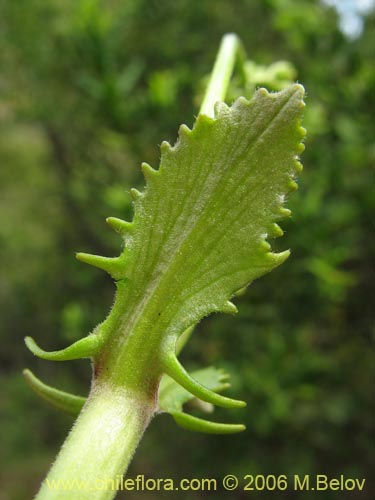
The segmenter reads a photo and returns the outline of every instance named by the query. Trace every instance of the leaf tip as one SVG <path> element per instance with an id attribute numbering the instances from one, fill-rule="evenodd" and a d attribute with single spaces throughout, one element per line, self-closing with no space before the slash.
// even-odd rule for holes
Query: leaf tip
<path id="1" fill-rule="evenodd" d="M 29 351 L 33 354 L 37 356 L 39 355 L 39 351 L 41 351 L 40 349 L 33 338 L 29 336 L 26 336 L 24 339 L 25 344 Z"/>

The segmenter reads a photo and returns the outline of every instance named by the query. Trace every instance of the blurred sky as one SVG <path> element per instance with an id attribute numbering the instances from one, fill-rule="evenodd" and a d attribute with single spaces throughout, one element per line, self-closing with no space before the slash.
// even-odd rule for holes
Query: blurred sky
<path id="1" fill-rule="evenodd" d="M 322 0 L 327 5 L 335 7 L 339 15 L 340 21 L 340 27 L 344 34 L 352 38 L 356 38 L 361 34 L 363 27 L 363 18 L 362 16 L 371 11 L 375 6 L 375 0 Z"/>

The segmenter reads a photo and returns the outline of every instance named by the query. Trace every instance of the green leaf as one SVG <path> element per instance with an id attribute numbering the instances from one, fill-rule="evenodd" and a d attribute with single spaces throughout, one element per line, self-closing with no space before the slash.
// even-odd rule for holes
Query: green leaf
<path id="1" fill-rule="evenodd" d="M 296 157 L 303 149 L 301 142 L 305 132 L 299 125 L 304 106 L 303 102 L 304 88 L 297 84 L 277 93 L 270 94 L 264 89 L 258 90 L 251 102 L 241 97 L 230 108 L 222 103 L 217 103 L 215 118 L 199 115 L 192 131 L 184 125 L 180 127 L 179 138 L 174 148 L 164 141 L 161 146 L 161 161 L 159 170 L 154 170 L 147 164 L 141 165 L 148 184 L 145 191 L 135 196 L 135 213 L 131 232 L 127 235 L 124 252 L 116 261 L 116 278 L 122 285 L 112 314 L 123 314 L 122 322 L 130 325 L 156 347 L 165 341 L 167 349 L 172 350 L 176 339 L 184 330 L 212 312 L 235 312 L 235 307 L 228 301 L 239 290 L 279 265 L 288 257 L 289 251 L 274 254 L 266 240 L 283 234 L 276 222 L 291 213 L 283 207 L 286 194 L 297 188 L 293 178 L 302 168 Z"/>
<path id="2" fill-rule="evenodd" d="M 187 373 L 176 358 L 177 339 L 187 330 L 212 312 L 236 313 L 237 309 L 230 299 L 255 279 L 277 267 L 288 257 L 289 251 L 273 253 L 267 239 L 282 236 L 282 231 L 277 222 L 291 213 L 283 207 L 286 195 L 297 188 L 294 178 L 302 168 L 297 156 L 303 151 L 302 140 L 306 131 L 299 124 L 304 109 L 302 85 L 293 85 L 280 92 L 271 94 L 264 89 L 258 90 L 251 102 L 241 97 L 230 107 L 220 102 L 216 104 L 214 118 L 199 114 L 192 131 L 184 125 L 180 126 L 178 142 L 172 147 L 168 142 L 162 142 L 160 167 L 157 171 L 144 162 L 142 169 L 147 182 L 144 193 L 132 190 L 135 214 L 131 224 L 111 217 L 107 222 L 124 237 L 124 250 L 119 257 L 111 258 L 79 253 L 78 259 L 107 271 L 116 280 L 117 290 L 115 303 L 108 318 L 87 338 L 62 351 L 47 353 L 38 348 L 32 339 L 27 339 L 28 346 L 35 354 L 47 359 L 62 360 L 88 356 L 93 358 L 95 372 L 102 378 L 102 382 L 151 395 L 155 393 L 162 375 L 167 374 L 193 396 L 210 403 L 228 407 L 244 407 L 245 403 L 222 396 Z M 199 428 L 198 419 L 178 415 L 182 394 L 187 397 L 183 389 L 175 394 L 177 401 L 173 411 L 175 420 L 186 427 Z M 202 424 L 202 429 L 214 433 L 215 427 Z M 213 423 L 219 433 L 222 424 Z"/>

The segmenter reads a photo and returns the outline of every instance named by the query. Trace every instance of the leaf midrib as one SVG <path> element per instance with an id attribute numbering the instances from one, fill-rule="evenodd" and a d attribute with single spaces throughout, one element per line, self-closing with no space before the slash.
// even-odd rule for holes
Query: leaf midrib
<path id="1" fill-rule="evenodd" d="M 185 247 L 196 227 L 196 222 L 190 223 L 190 227 L 188 231 L 181 231 L 182 237 L 179 246 L 174 248 L 173 258 L 164 266 L 163 272 L 159 272 L 153 281 L 152 280 L 147 288 L 148 292 L 143 297 L 134 310 L 130 317 L 126 318 L 126 329 L 131 337 L 140 319 L 147 318 L 145 322 L 150 321 L 144 313 L 148 306 L 158 294 L 163 296 L 162 290 L 169 281 L 170 272 L 176 267 L 184 252 L 180 250 Z M 243 150 L 242 154 L 235 159 L 232 163 L 237 163 L 243 160 L 249 154 L 249 150 L 253 149 L 272 125 L 273 123 L 298 92 L 297 88 L 282 104 L 263 129 Z M 205 211 L 207 206 L 214 197 L 213 193 L 217 192 L 220 187 L 225 181 L 231 169 L 227 169 L 223 176 L 220 177 L 219 181 L 212 189 L 205 205 Z M 167 235 L 163 238 L 158 248 L 160 256 L 160 249 L 165 245 L 184 211 L 185 203 L 179 212 L 171 229 Z M 196 206 L 196 201 L 204 191 L 209 177 L 212 172 L 212 167 L 205 177 L 200 191 L 195 197 L 195 203 L 191 206 Z M 185 287 L 185 282 L 175 291 L 174 296 L 179 298 L 182 286 Z M 148 277 L 150 277 L 155 270 L 155 264 L 150 270 Z M 170 325 L 175 315 L 174 313 L 167 324 Z M 154 330 L 159 333 L 157 328 L 151 328 L 150 333 Z M 135 270 L 135 275 L 139 268 L 138 264 Z M 147 277 L 145 277 L 144 282 L 147 282 Z M 188 194 L 184 199 L 188 198 Z M 186 325 L 185 328 L 191 325 Z"/>

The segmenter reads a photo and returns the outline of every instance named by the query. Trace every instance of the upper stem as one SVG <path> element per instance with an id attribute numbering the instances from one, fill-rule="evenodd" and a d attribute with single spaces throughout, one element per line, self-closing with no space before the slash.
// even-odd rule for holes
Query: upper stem
<path id="1" fill-rule="evenodd" d="M 242 70 L 243 56 L 243 49 L 240 40 L 236 34 L 229 33 L 223 36 L 221 43 L 205 94 L 199 113 L 214 118 L 214 106 L 217 101 L 223 101 L 226 95 L 231 77 L 237 61 L 239 62 Z"/>

